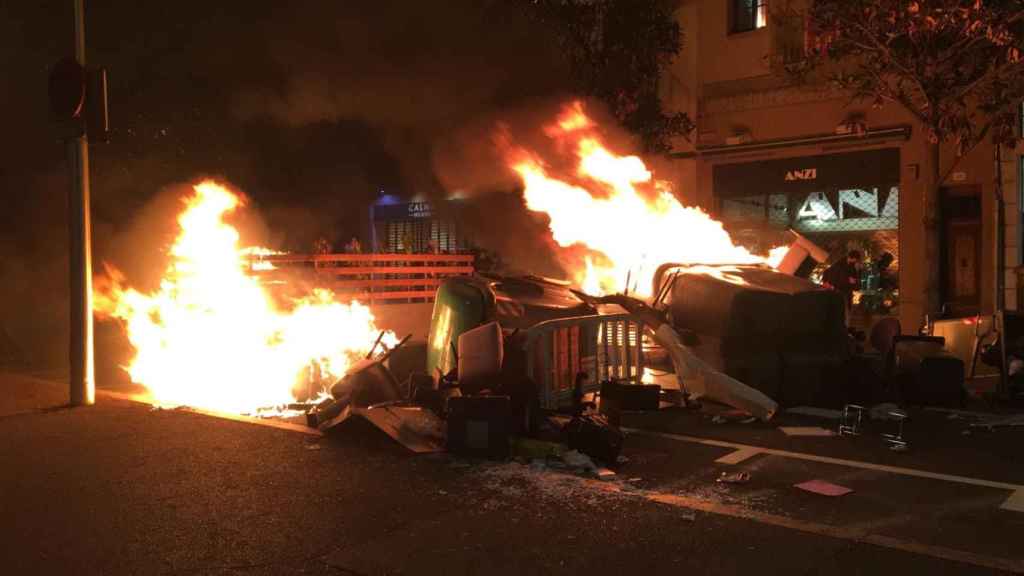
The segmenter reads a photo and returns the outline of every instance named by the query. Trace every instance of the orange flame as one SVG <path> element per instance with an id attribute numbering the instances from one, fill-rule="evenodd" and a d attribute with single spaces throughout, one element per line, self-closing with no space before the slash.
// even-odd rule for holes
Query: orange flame
<path id="1" fill-rule="evenodd" d="M 639 156 L 617 156 L 602 143 L 595 123 L 586 115 L 580 102 L 572 102 L 545 132 L 563 149 L 572 150 L 577 160 L 575 174 L 552 175 L 550 166 L 535 154 L 522 148 L 509 147 L 507 161 L 522 181 L 527 209 L 546 214 L 550 219 L 549 227 L 556 243 L 563 248 L 580 245 L 591 252 L 580 262 L 568 263 L 575 280 L 586 292 L 607 293 L 631 289 L 642 295 L 650 295 L 654 271 L 662 263 L 741 264 L 764 263 L 774 266 L 785 252 L 785 248 L 773 249 L 770 256 L 758 256 L 735 244 L 721 224 L 699 208 L 683 206 L 676 198 L 667 182 L 656 180 Z"/>
<path id="2" fill-rule="evenodd" d="M 281 308 L 256 278 L 245 274 L 249 255 L 273 253 L 264 248 L 239 248 L 239 232 L 222 219 L 243 205 L 242 198 L 213 181 L 198 183 L 178 219 L 180 232 L 170 250 L 170 260 L 158 289 L 149 295 L 125 286 L 124 276 L 109 266 L 107 277 L 97 279 L 94 297 L 97 315 L 119 319 L 136 354 L 127 368 L 132 380 L 146 387 L 157 405 L 183 405 L 239 413 L 253 413 L 262 408 L 294 402 L 293 390 L 314 363 L 327 378 L 326 386 L 343 373 L 355 359 L 366 353 L 378 333 L 371 310 L 357 302 L 340 303 L 329 290 L 317 289 L 304 298 L 293 301 L 287 311 Z M 398 340 L 389 332 L 383 342 L 393 344 Z"/>

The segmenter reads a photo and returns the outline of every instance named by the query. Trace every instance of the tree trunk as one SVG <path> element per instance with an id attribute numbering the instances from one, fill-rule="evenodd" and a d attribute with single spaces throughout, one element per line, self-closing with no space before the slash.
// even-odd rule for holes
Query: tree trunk
<path id="1" fill-rule="evenodd" d="M 924 192 L 923 213 L 925 256 L 925 278 L 923 310 L 930 318 L 934 318 L 940 311 L 941 304 L 940 285 L 941 254 L 939 241 L 940 235 L 939 224 L 940 220 L 939 193 L 941 185 L 940 145 L 936 143 L 928 143 L 928 166 L 926 187 Z"/>

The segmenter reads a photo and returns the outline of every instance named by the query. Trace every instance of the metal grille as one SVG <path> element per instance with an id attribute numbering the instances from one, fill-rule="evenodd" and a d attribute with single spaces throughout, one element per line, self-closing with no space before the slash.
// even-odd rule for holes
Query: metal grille
<path id="1" fill-rule="evenodd" d="M 897 230 L 899 225 L 899 192 L 897 186 L 886 190 L 876 188 L 838 190 L 805 194 L 761 194 L 746 196 L 721 198 L 719 207 L 722 220 L 732 224 L 767 224 L 792 228 L 804 234 L 816 234 L 887 230 Z"/>
<path id="2" fill-rule="evenodd" d="M 560 319 L 543 322 L 529 329 L 527 343 L 528 372 L 539 386 L 542 408 L 555 409 L 569 404 L 577 372 L 584 372 L 588 376 L 584 393 L 596 392 L 602 380 L 613 379 L 640 384 L 643 372 L 642 335 L 643 327 L 630 319 L 628 315 L 609 315 Z"/>
<path id="3" fill-rule="evenodd" d="M 404 252 L 421 253 L 431 252 L 431 246 L 440 252 L 456 252 L 458 248 L 455 226 L 450 222 L 444 220 L 430 219 L 402 220 L 388 221 L 386 225 L 386 252 L 400 253 Z"/>
<path id="4" fill-rule="evenodd" d="M 898 286 L 894 285 L 899 269 L 899 188 L 894 186 L 886 189 L 843 189 L 805 194 L 764 194 L 736 197 L 724 197 L 719 199 L 719 215 L 732 233 L 734 241 L 758 253 L 785 241 L 780 232 L 790 228 L 796 230 L 827 251 L 831 256 L 830 260 L 819 265 L 811 274 L 811 279 L 819 283 L 826 269 L 836 260 L 843 258 L 850 250 L 858 250 L 864 257 L 861 294 L 854 297 L 857 304 L 851 312 L 851 318 L 874 315 L 895 313 L 894 307 L 899 297 Z M 894 259 L 882 275 L 877 273 L 877 262 L 887 252 Z"/>

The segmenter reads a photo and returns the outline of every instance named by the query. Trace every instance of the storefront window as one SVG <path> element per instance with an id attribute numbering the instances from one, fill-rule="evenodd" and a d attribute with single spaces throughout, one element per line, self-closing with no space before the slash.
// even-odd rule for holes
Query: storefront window
<path id="1" fill-rule="evenodd" d="M 847 252 L 855 250 L 863 255 L 861 289 L 855 296 L 855 314 L 894 314 L 898 298 L 899 241 L 899 189 L 895 185 L 883 188 L 871 187 L 791 194 L 764 194 L 719 198 L 719 215 L 732 232 L 736 240 L 751 249 L 763 249 L 763 238 L 781 238 L 780 231 L 794 229 L 831 253 L 830 261 L 822 264 L 812 273 L 811 279 L 820 283 L 822 274 L 833 261 L 844 257 Z"/>
<path id="2" fill-rule="evenodd" d="M 397 253 L 407 252 L 414 253 L 427 253 L 431 252 L 448 253 L 454 253 L 458 251 L 454 223 L 444 220 L 429 219 L 431 220 L 399 220 L 385 222 L 385 251 Z"/>

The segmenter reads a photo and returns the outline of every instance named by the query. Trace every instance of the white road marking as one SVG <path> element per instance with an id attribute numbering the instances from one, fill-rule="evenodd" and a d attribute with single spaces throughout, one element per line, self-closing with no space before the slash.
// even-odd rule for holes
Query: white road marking
<path id="1" fill-rule="evenodd" d="M 941 546 L 912 542 L 871 532 L 869 527 L 837 526 L 801 520 L 753 510 L 738 506 L 705 500 L 682 495 L 649 492 L 642 495 L 646 500 L 676 507 L 702 511 L 711 514 L 743 519 L 806 533 L 864 543 L 914 554 L 985 567 L 990 569 L 1024 574 L 1024 561 L 990 556 Z"/>
<path id="2" fill-rule="evenodd" d="M 1024 491 L 1024 485 L 927 471 L 817 455 L 742 444 L 711 439 L 628 428 L 623 431 L 635 434 L 654 436 L 677 441 L 744 450 L 755 450 L 759 453 L 816 462 L 870 470 L 907 476 L 931 479 L 983 487 L 1008 490 L 1015 492 Z"/>
<path id="3" fill-rule="evenodd" d="M 716 463 L 731 465 L 735 465 L 761 453 L 760 449 L 754 448 L 741 448 L 715 460 Z"/>

